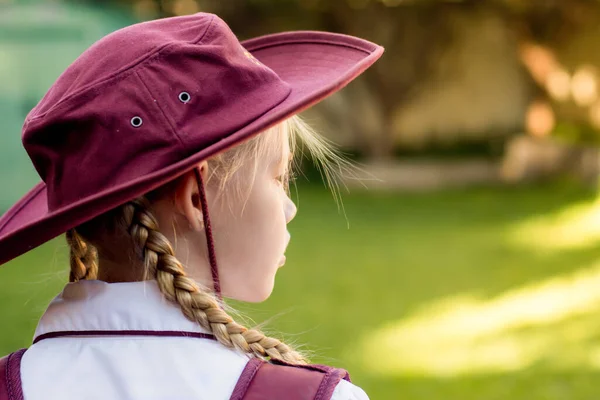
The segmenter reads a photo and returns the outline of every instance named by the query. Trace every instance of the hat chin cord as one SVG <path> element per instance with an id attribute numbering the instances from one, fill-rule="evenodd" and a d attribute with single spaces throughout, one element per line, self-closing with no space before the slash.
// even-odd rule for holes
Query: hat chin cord
<path id="1" fill-rule="evenodd" d="M 198 167 L 194 169 L 194 170 L 199 190 L 200 201 L 203 215 L 209 259 L 214 289 L 216 296 L 222 301 L 222 296 L 218 272 L 214 243 L 208 208 L 204 183 L 200 172 L 200 168 Z"/>

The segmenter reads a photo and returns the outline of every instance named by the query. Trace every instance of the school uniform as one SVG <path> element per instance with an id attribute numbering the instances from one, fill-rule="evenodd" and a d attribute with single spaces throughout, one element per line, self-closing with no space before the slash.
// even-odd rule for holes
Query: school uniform
<path id="1" fill-rule="evenodd" d="M 24 400 L 113 399 L 143 400 L 192 399 L 229 399 L 249 359 L 246 355 L 225 347 L 213 339 L 200 336 L 208 333 L 196 323 L 189 321 L 181 312 L 178 306 L 164 299 L 155 281 L 110 284 L 99 281 L 82 281 L 68 284 L 52 302 L 40 320 L 35 332 L 34 343 L 24 354 L 21 363 L 21 380 Z M 368 400 L 363 390 L 343 379 L 336 387 L 331 400 Z"/>

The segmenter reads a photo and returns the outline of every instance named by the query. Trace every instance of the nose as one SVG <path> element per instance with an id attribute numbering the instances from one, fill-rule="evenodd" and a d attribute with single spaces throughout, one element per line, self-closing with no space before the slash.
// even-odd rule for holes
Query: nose
<path id="1" fill-rule="evenodd" d="M 286 224 L 292 221 L 295 216 L 297 212 L 297 208 L 293 201 L 286 195 L 285 198 L 284 211 L 286 220 Z"/>

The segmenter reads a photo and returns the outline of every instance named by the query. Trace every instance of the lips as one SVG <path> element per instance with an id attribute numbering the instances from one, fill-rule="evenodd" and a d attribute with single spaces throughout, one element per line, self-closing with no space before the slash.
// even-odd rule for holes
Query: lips
<path id="1" fill-rule="evenodd" d="M 291 237 L 290 233 L 286 231 L 286 239 L 285 248 L 283 249 L 287 249 L 291 239 Z M 286 261 L 286 256 L 284 255 L 282 255 L 280 259 L 279 264 L 280 267 L 284 265 Z"/>

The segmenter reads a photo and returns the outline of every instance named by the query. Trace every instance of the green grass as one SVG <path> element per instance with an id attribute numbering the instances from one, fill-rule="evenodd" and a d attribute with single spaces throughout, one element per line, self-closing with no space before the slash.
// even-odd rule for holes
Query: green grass
<path id="1" fill-rule="evenodd" d="M 269 320 L 268 329 L 278 332 L 316 354 L 312 361 L 345 367 L 373 399 L 596 399 L 600 362 L 600 296 L 584 285 L 597 279 L 600 232 L 580 223 L 592 218 L 594 194 L 565 184 L 552 186 L 505 189 L 489 188 L 421 194 L 404 194 L 356 192 L 343 197 L 349 225 L 325 189 L 301 186 L 298 217 L 289 225 L 292 235 L 287 264 L 279 273 L 274 294 L 261 305 L 236 305 L 258 322 Z M 59 239 L 16 260 L 0 270 L 0 354 L 28 345 L 37 320 L 48 300 L 60 289 L 67 275 L 63 241 Z M 423 333 L 411 339 L 410 329 Z M 456 328 L 460 334 L 455 338 L 449 331 Z"/>

